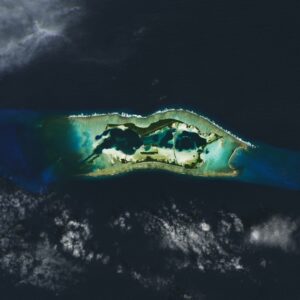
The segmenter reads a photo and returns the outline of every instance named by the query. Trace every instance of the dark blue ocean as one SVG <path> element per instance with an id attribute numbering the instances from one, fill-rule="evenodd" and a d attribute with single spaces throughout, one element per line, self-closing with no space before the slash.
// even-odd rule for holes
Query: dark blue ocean
<path id="1" fill-rule="evenodd" d="M 0 184 L 0 293 L 2 300 L 27 299 L 43 299 L 138 300 L 142 299 L 261 300 L 294 300 L 300 298 L 300 191 L 246 183 L 187 177 L 164 172 L 149 172 L 145 171 L 93 181 L 71 180 L 41 196 L 24 191 L 5 179 Z M 53 42 L 27 45 L 24 39 L 16 42 L 16 55 L 0 53 L 0 108 L 61 112 L 109 112 L 116 111 L 139 114 L 149 114 L 163 108 L 185 108 L 204 115 L 243 139 L 300 152 L 299 132 L 300 128 L 300 3 L 295 1 L 281 2 L 257 1 L 155 0 L 149 1 L 87 0 L 75 2 L 83 12 L 63 30 L 64 37 L 57 36 Z M 56 8 L 50 7 L 45 23 L 31 6 L 27 11 L 39 20 L 40 27 L 55 21 Z M 0 21 L 2 21 L 1 6 L 6 9 L 8 19 L 13 10 L 0 0 Z M 7 63 L 1 72 L 1 59 Z"/>

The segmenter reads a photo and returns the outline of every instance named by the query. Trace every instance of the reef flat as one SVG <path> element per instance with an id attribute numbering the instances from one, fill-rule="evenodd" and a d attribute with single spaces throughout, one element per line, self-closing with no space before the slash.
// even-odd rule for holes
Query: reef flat
<path id="1" fill-rule="evenodd" d="M 74 115 L 67 117 L 69 130 L 72 134 L 73 153 L 75 150 L 78 164 L 76 172 L 78 176 L 91 177 L 98 177 L 119 174 L 140 169 L 159 169 L 188 175 L 209 177 L 228 176 L 236 176 L 239 172 L 230 163 L 231 158 L 237 149 L 247 149 L 249 145 L 202 116 L 189 111 L 178 109 L 159 111 L 146 117 L 114 113 L 110 114 Z"/>

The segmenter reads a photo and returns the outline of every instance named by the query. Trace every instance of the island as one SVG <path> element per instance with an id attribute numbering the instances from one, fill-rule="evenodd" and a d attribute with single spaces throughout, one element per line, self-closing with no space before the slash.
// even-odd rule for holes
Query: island
<path id="1" fill-rule="evenodd" d="M 183 109 L 170 109 L 145 116 L 131 115 L 115 113 L 107 114 L 87 114 L 71 115 L 67 117 L 75 142 L 73 139 L 74 148 L 77 153 L 77 176 L 90 177 L 98 177 L 119 174 L 140 169 L 157 169 L 196 176 L 214 177 L 219 176 L 236 176 L 239 172 L 230 163 L 231 158 L 236 150 L 240 148 L 247 149 L 250 145 L 218 126 L 208 119 L 197 114 Z"/>
<path id="2" fill-rule="evenodd" d="M 300 153 L 261 144 L 252 144 L 244 141 L 207 118 L 193 112 L 182 109 L 166 109 L 147 116 L 132 115 L 123 113 L 98 113 L 74 114 L 12 110 L 0 110 L 0 135 L 3 141 L 0 148 L 0 175 L 33 192 L 47 191 L 49 186 L 75 179 L 97 179 L 138 170 L 159 170 L 192 176 L 225 178 L 298 190 L 300 189 Z"/>

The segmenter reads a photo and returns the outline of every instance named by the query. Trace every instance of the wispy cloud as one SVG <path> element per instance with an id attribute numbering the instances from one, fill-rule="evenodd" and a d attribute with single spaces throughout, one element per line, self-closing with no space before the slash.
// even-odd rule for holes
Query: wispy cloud
<path id="1" fill-rule="evenodd" d="M 10 71 L 16 67 L 19 67 L 27 64 L 40 54 L 50 49 L 55 45 L 58 45 L 57 41 L 61 42 L 67 39 L 66 30 L 74 21 L 78 20 L 82 12 L 82 8 L 78 0 L 17 0 L 13 1 L 9 0 L 0 0 L 0 73 Z"/>

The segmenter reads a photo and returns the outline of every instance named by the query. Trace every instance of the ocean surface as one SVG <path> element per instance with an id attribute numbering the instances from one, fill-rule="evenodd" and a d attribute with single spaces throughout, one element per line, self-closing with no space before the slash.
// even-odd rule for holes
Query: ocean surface
<path id="1" fill-rule="evenodd" d="M 300 23 L 298 2 L 236 1 L 163 0 L 143 1 L 138 0 L 32 1 L 21 0 L 10 5 L 4 0 L 0 1 L 0 108 L 74 112 L 111 112 L 116 111 L 140 114 L 149 114 L 164 108 L 184 108 L 200 113 L 247 141 L 263 143 L 289 150 L 300 151 L 299 129 L 300 125 Z M 101 299 L 105 300 L 136 299 L 266 300 L 273 299 L 295 300 L 300 298 L 300 192 L 281 188 L 219 180 L 194 178 L 163 172 L 143 171 L 101 180 L 85 181 L 69 181 L 43 195 L 32 194 L 2 179 L 0 183 L 0 296 L 3 300 L 24 299 Z"/>

